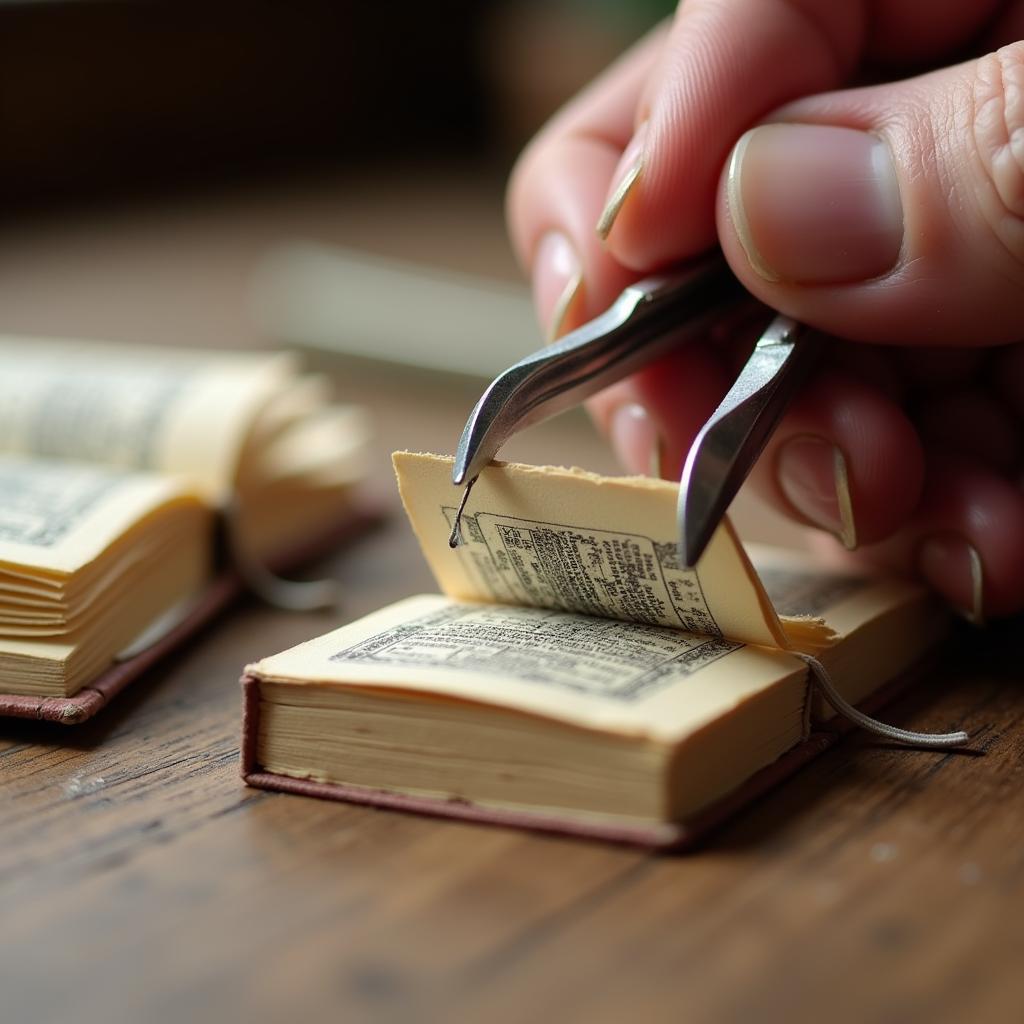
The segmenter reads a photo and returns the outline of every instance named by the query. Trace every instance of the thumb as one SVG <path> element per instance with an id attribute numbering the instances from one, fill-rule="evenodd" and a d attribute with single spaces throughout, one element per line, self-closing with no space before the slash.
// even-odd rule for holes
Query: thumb
<path id="1" fill-rule="evenodd" d="M 766 123 L 747 132 L 732 150 L 721 179 L 718 200 L 718 237 L 733 269 L 751 291 L 770 306 L 831 333 L 863 341 L 959 345 L 995 344 L 1024 339 L 1024 42 L 1018 41 L 978 60 L 900 83 L 816 96 L 779 108 Z"/>

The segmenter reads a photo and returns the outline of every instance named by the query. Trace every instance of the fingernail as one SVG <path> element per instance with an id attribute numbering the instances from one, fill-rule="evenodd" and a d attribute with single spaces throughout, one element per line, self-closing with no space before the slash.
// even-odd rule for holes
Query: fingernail
<path id="1" fill-rule="evenodd" d="M 620 462 L 629 472 L 640 475 L 648 472 L 651 467 L 654 454 L 660 451 L 658 432 L 646 409 L 637 403 L 629 403 L 619 408 L 611 415 L 609 433 L 612 446 Z"/>
<path id="2" fill-rule="evenodd" d="M 757 127 L 745 133 L 732 152 L 727 173 L 727 200 L 732 222 L 753 270 L 768 280 L 811 284 L 861 281 L 876 277 L 891 269 L 898 259 L 903 236 L 903 215 L 896 172 L 888 146 L 876 136 L 852 129 L 813 125 L 775 124 Z"/>
<path id="3" fill-rule="evenodd" d="M 596 226 L 596 232 L 600 239 L 606 240 L 625 201 L 636 182 L 642 169 L 647 130 L 646 120 L 637 127 L 632 138 L 624 150 L 613 176 L 606 203 Z"/>
<path id="4" fill-rule="evenodd" d="M 581 264 L 574 248 L 566 236 L 560 232 L 554 231 L 545 235 L 538 245 L 534 259 L 532 273 L 532 284 L 535 306 L 546 338 L 550 342 L 556 339 L 561 333 L 569 311 L 580 290 L 582 275 Z"/>
<path id="5" fill-rule="evenodd" d="M 794 509 L 812 523 L 832 533 L 850 550 L 858 546 L 849 479 L 845 457 L 838 447 L 824 439 L 809 435 L 793 437 L 783 445 L 778 454 L 776 468 L 780 488 Z"/>
<path id="6" fill-rule="evenodd" d="M 984 584 L 983 565 L 979 551 L 961 537 L 950 534 L 929 538 L 923 543 L 918 553 L 918 565 L 921 573 L 933 588 L 949 600 L 967 620 L 977 625 L 984 624 Z"/>

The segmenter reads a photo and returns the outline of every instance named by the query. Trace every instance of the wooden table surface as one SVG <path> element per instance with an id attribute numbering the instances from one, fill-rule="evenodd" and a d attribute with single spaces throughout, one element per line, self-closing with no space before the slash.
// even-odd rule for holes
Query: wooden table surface
<path id="1" fill-rule="evenodd" d="M 361 368 L 338 375 L 341 393 L 373 404 L 379 429 L 371 492 L 391 510 L 386 525 L 326 565 L 345 585 L 347 599 L 338 614 L 287 615 L 250 602 L 239 607 L 91 722 L 75 729 L 12 721 L 0 722 L 0 1018 L 5 1022 L 155 1022 L 189 1020 L 475 1021 L 995 1021 L 1020 1020 L 1024 1009 L 1024 688 L 1013 629 L 963 635 L 958 655 L 889 711 L 890 719 L 915 729 L 971 729 L 981 754 L 904 752 L 862 735 L 847 740 L 686 856 L 654 856 L 632 849 L 449 822 L 246 789 L 238 779 L 239 672 L 246 661 L 284 648 L 406 594 L 434 589 L 393 495 L 386 455 L 393 447 L 451 448 L 472 393 L 465 387 Z M 71 319 L 115 337 L 154 312 L 143 269 L 106 321 L 73 274 L 56 280 L 45 252 L 99 274 L 71 239 L 88 234 L 81 223 L 47 236 L 24 231 L 0 237 L 0 262 L 22 273 L 21 287 L 0 284 L 0 294 L 17 328 L 72 332 Z M 601 469 L 611 464 L 581 419 L 571 417 L 524 436 L 510 454 L 539 462 L 558 457 Z M 177 224 L 176 251 L 163 224 L 151 231 L 181 256 L 161 264 L 173 284 L 206 258 L 233 282 L 243 264 L 195 241 L 217 235 L 216 216 L 201 211 Z M 229 328 L 220 341 L 245 344 L 244 328 Z M 149 324 L 172 341 L 173 323 Z M 96 279 L 106 305 L 114 286 Z M 163 298 L 168 317 L 179 303 Z"/>

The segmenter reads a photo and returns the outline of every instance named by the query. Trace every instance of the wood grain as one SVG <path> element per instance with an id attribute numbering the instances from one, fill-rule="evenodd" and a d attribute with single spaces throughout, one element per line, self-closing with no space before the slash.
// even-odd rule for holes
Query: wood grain
<path id="1" fill-rule="evenodd" d="M 1017 628 L 962 635 L 956 657 L 890 711 L 891 719 L 914 729 L 969 728 L 982 754 L 905 752 L 860 735 L 845 742 L 720 832 L 698 853 L 676 857 L 246 790 L 237 778 L 238 676 L 244 664 L 409 593 L 432 589 L 431 579 L 396 508 L 386 455 L 393 446 L 451 449 L 467 405 L 467 390 L 362 370 L 342 376 L 341 389 L 374 403 L 380 434 L 371 489 L 391 502 L 391 523 L 330 564 L 349 594 L 340 616 L 284 615 L 248 602 L 91 722 L 77 730 L 16 721 L 0 724 L 0 1013 L 4 1021 L 170 1022 L 184 1020 L 501 1021 L 998 1021 L 1020 1019 L 1024 938 L 1024 703 Z M 521 438 L 512 454 L 544 462 L 553 456 L 602 469 L 610 463 L 580 418 L 570 418 Z"/>

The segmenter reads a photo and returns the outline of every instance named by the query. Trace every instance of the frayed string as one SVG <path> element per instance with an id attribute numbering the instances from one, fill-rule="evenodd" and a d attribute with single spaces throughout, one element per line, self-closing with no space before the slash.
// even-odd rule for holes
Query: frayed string
<path id="1" fill-rule="evenodd" d="M 964 746 L 969 742 L 969 735 L 963 731 L 947 733 L 923 733 L 901 729 L 879 721 L 865 714 L 850 704 L 838 693 L 825 666 L 816 657 L 791 650 L 793 655 L 806 663 L 811 671 L 812 684 L 836 712 L 861 728 L 892 741 L 925 749 L 942 749 Z"/>

